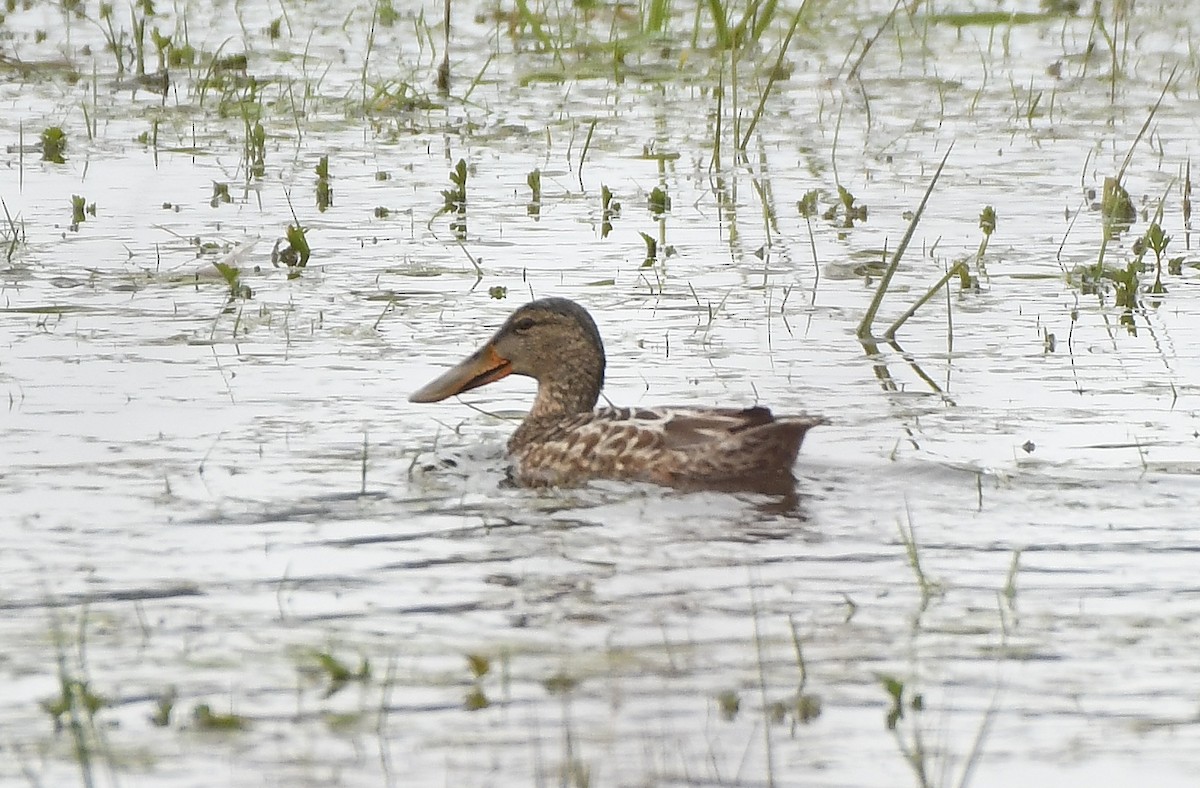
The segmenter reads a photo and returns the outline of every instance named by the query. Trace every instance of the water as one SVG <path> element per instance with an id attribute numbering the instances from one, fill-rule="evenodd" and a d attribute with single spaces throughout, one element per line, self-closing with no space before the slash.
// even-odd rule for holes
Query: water
<path id="1" fill-rule="evenodd" d="M 0 781 L 16 785 L 579 784 L 893 786 L 917 779 L 902 753 L 921 749 L 929 784 L 954 784 L 969 761 L 973 785 L 1058 782 L 1187 784 L 1197 765 L 1197 701 L 1188 684 L 1200 609 L 1195 577 L 1197 327 L 1180 189 L 1197 134 L 1197 60 L 1186 44 L 1195 22 L 1174 7 L 1142 4 L 1126 19 L 1103 10 L 1122 59 L 1114 94 L 1110 51 L 1090 18 L 960 28 L 903 13 L 874 44 L 855 81 L 845 75 L 891 6 L 869 2 L 809 18 L 740 165 L 733 150 L 729 57 L 689 45 L 691 12 L 673 20 L 669 46 L 632 47 L 618 81 L 607 51 L 553 57 L 487 5 L 455 7 L 450 100 L 431 87 L 440 55 L 440 8 L 403 8 L 396 25 L 371 24 L 373 6 L 346 6 L 335 21 L 289 5 L 278 42 L 264 33 L 279 8 L 228 4 L 163 8 L 148 26 L 211 55 L 247 52 L 266 135 L 263 178 L 249 180 L 237 75 L 203 88 L 208 66 L 172 69 L 167 97 L 120 85 L 100 28 L 49 6 L 15 10 L 3 22 L 7 55 L 44 68 L 0 83 L 0 192 L 22 235 L 2 273 L 0 384 L 10 403 L 2 420 Z M 602 483 L 578 490 L 524 491 L 503 486 L 503 443 L 534 389 L 515 378 L 437 406 L 408 404 L 407 394 L 475 347 L 528 296 L 571 296 L 593 311 L 609 350 L 608 398 L 616 404 L 762 404 L 831 418 L 805 440 L 795 500 Z M 1137 206 L 1152 214 L 1162 198 L 1170 255 L 1186 257 L 1157 308 L 1145 296 L 1128 332 L 1112 296 L 1085 292 L 1074 269 L 1095 264 L 1103 228 L 1085 193 L 1117 173 L 1173 67 L 1179 70 L 1123 178 Z M 862 268 L 894 248 L 949 146 L 954 147 L 879 317 L 882 330 L 957 260 L 974 260 L 984 205 L 999 214 L 979 292 L 939 294 L 873 355 L 853 337 L 874 288 Z M 78 751 L 42 705 L 60 696 L 60 673 L 105 698 Z M 779 23 L 738 65 L 743 131 L 784 31 Z M 800 217 L 795 204 L 813 188 L 828 209 L 838 180 L 869 208 L 865 223 Z M 460 157 L 470 165 L 466 240 L 456 243 L 441 193 Z M 295 210 L 314 255 L 298 279 L 270 262 Z M 605 8 L 567 20 L 601 43 L 628 32 L 627 9 Z M 376 100 L 362 116 L 364 59 L 368 90 L 405 81 L 433 110 Z M 68 132 L 66 164 L 41 163 L 36 138 L 50 124 Z M 193 715 L 199 704 L 244 718 L 241 731 L 206 731 Z M 235 263 L 254 297 L 233 300 L 211 263 Z M 334 205 L 316 210 L 314 166 L 328 154 Z M 623 203 L 610 236 L 600 238 L 602 183 Z M 319 654 L 370 676 L 334 687 Z M 1123 268 L 1146 216 L 1104 254 Z M 668 191 L 673 207 L 662 224 L 645 207 L 655 185 Z M 888 677 L 900 683 L 904 715 L 889 732 Z M 529 216 L 527 173 L 542 170 L 541 213 Z M 720 167 L 712 167 L 720 80 L 725 80 Z M 71 230 L 71 195 L 97 207 Z M 658 240 L 663 255 L 648 268 L 642 232 Z M 150 722 L 163 698 L 175 699 L 165 727 Z M 212 205 L 214 181 L 229 184 L 231 202 Z M 45 65 L 67 58 L 79 79 Z"/>

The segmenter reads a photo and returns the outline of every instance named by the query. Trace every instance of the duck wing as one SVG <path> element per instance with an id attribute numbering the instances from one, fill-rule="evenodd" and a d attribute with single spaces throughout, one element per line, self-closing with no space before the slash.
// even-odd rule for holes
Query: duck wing
<path id="1" fill-rule="evenodd" d="M 791 469 L 806 431 L 826 420 L 810 416 L 775 418 L 766 407 L 744 408 L 605 408 L 556 421 L 528 443 L 511 447 L 517 481 L 527 484 L 573 484 L 593 478 L 640 480 L 686 488 L 762 477 L 791 478 Z"/>
<path id="2" fill-rule="evenodd" d="M 752 407 L 743 409 L 725 408 L 674 408 L 664 410 L 662 428 L 664 441 L 667 448 L 674 450 L 685 450 L 700 446 L 723 442 L 733 435 L 775 422 L 770 410 L 764 407 Z"/>
<path id="3" fill-rule="evenodd" d="M 664 444 L 672 461 L 664 462 L 657 470 L 655 481 L 681 487 L 712 486 L 758 488 L 780 488 L 793 479 L 792 470 L 805 435 L 812 427 L 826 423 L 824 418 L 813 416 L 793 416 L 776 418 L 768 408 L 757 406 L 743 409 L 680 409 L 672 411 L 664 426 Z"/>

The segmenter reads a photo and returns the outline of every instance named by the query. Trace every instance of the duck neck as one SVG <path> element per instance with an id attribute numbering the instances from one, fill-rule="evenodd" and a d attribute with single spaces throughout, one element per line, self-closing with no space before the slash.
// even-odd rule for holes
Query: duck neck
<path id="1" fill-rule="evenodd" d="M 591 412 L 598 398 L 600 386 L 599 380 L 592 381 L 548 379 L 539 381 L 538 391 L 531 410 L 509 439 L 508 446 L 510 453 L 517 453 L 528 445 L 534 445 L 557 433 L 558 425 L 571 416 Z"/>
<path id="2" fill-rule="evenodd" d="M 589 412 L 594 408 L 598 399 L 602 382 L 601 373 L 586 369 L 565 369 L 559 374 L 542 378 L 539 382 L 537 394 L 527 419 L 532 420 L 557 419 L 580 413 Z"/>

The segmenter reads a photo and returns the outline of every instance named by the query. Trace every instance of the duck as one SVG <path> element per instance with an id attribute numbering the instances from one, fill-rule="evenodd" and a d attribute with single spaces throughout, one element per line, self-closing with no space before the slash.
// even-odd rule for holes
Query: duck
<path id="1" fill-rule="evenodd" d="M 524 487 L 575 487 L 597 479 L 652 483 L 673 488 L 779 490 L 796 485 L 792 471 L 803 439 L 811 428 L 828 422 L 818 415 L 775 416 L 767 407 L 596 407 L 604 381 L 607 358 L 600 333 L 589 311 L 573 301 L 558 297 L 537 299 L 515 310 L 485 344 L 434 380 L 409 395 L 411 403 L 434 403 L 518 374 L 536 379 L 538 388 L 531 409 L 507 442 L 510 480 Z"/>

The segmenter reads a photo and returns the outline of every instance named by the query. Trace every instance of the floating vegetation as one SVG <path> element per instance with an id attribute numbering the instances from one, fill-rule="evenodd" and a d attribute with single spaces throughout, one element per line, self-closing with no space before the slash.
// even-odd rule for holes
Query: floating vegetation
<path id="1" fill-rule="evenodd" d="M 234 732 L 243 731 L 249 728 L 249 721 L 243 716 L 233 713 L 222 713 L 213 711 L 210 705 L 206 703 L 200 703 L 194 707 L 192 715 L 193 722 L 197 730 L 215 732 Z"/>
<path id="2" fill-rule="evenodd" d="M 984 258 L 991 238 L 997 227 L 997 215 L 993 206 L 988 205 L 981 210 L 978 223 L 982 236 L 975 257 L 975 269 L 977 277 L 982 278 L 986 276 L 986 268 L 984 264 Z M 973 289 L 979 286 L 978 280 L 972 281 L 965 271 L 961 274 L 960 283 L 963 289 Z"/>
<path id="3" fill-rule="evenodd" d="M 491 659 L 481 654 L 472 653 L 465 656 L 472 676 L 475 680 L 481 679 L 489 673 L 491 669 Z"/>
<path id="4" fill-rule="evenodd" d="M 1102 198 L 1099 206 L 1103 223 L 1106 238 L 1115 239 L 1131 229 L 1137 218 L 1137 211 L 1128 193 L 1117 178 L 1106 177 L 1103 186 Z"/>
<path id="5" fill-rule="evenodd" d="M 61 127 L 47 127 L 41 134 L 40 139 L 41 153 L 43 160 L 59 164 L 65 163 L 67 140 L 66 134 Z"/>
<path id="6" fill-rule="evenodd" d="M 526 182 L 531 192 L 531 197 L 526 207 L 527 215 L 534 218 L 535 221 L 540 219 L 541 201 L 541 170 L 536 168 L 527 175 Z"/>
<path id="7" fill-rule="evenodd" d="M 72 216 L 69 228 L 72 232 L 77 232 L 81 224 L 85 222 L 88 215 L 95 217 L 97 212 L 96 204 L 93 202 L 89 204 L 84 197 L 77 195 L 72 195 L 71 200 L 72 212 Z"/>
<path id="8" fill-rule="evenodd" d="M 333 203 L 333 193 L 329 171 L 328 156 L 326 155 L 321 157 L 318 164 L 314 169 L 317 176 L 316 189 L 316 206 L 319 212 L 325 212 Z"/>
<path id="9" fill-rule="evenodd" d="M 671 210 L 671 200 L 669 195 L 663 188 L 656 186 L 651 192 L 648 199 L 648 207 L 652 217 L 658 220 Z"/>
<path id="10" fill-rule="evenodd" d="M 298 278 L 309 262 L 311 255 L 311 250 L 307 241 L 307 230 L 298 223 L 288 225 L 285 238 L 276 240 L 272 253 L 271 259 L 274 267 L 285 267 L 288 272 L 288 279 Z"/>
<path id="11" fill-rule="evenodd" d="M 467 188 L 468 172 L 466 163 L 464 159 L 460 159 L 448 176 L 453 188 L 442 191 L 443 205 L 439 213 L 452 213 L 452 218 L 449 226 L 457 240 L 461 241 L 466 239 L 467 231 L 467 221 L 466 217 L 467 203 Z"/>
<path id="12" fill-rule="evenodd" d="M 866 205 L 858 202 L 856 197 L 847 189 L 841 185 L 837 185 L 837 190 L 839 199 L 824 212 L 822 219 L 833 222 L 840 222 L 841 226 L 847 229 L 853 228 L 856 223 L 861 223 L 867 221 L 868 211 Z"/>
<path id="13" fill-rule="evenodd" d="M 733 690 L 725 690 L 717 694 L 716 700 L 717 706 L 722 719 L 728 722 L 733 721 L 737 717 L 740 710 L 741 702 L 740 698 L 737 692 Z"/>
<path id="14" fill-rule="evenodd" d="M 19 221 L 19 217 L 13 217 L 9 211 L 7 203 L 0 197 L 0 207 L 3 211 L 5 222 L 0 228 L 0 243 L 4 246 L 6 263 L 11 264 L 18 248 L 26 242 L 26 235 L 23 223 Z"/>
<path id="15" fill-rule="evenodd" d="M 370 93 L 365 102 L 364 111 L 376 118 L 398 114 L 432 110 L 438 108 L 439 104 L 413 84 L 402 80 L 387 80 L 371 85 Z"/>
<path id="16" fill-rule="evenodd" d="M 310 664 L 305 671 L 319 677 L 325 688 L 321 697 L 329 698 L 339 692 L 349 683 L 366 683 L 372 676 L 370 662 L 365 656 L 360 657 L 358 668 L 352 668 L 328 650 L 316 650 L 308 653 L 307 657 Z"/>
<path id="17" fill-rule="evenodd" d="M 818 695 L 800 693 L 796 696 L 789 710 L 797 721 L 803 724 L 807 724 L 817 719 L 822 714 L 822 702 Z"/>
<path id="18" fill-rule="evenodd" d="M 580 680 L 561 671 L 545 679 L 542 683 L 544 688 L 549 694 L 559 696 L 568 695 L 579 687 Z"/>
<path id="19" fill-rule="evenodd" d="M 920 692 L 907 691 L 904 682 L 894 676 L 884 674 L 877 677 L 879 682 L 886 692 L 889 699 L 889 705 L 885 717 L 885 726 L 890 731 L 896 730 L 898 723 L 905 718 L 907 711 L 920 711 L 924 709 L 924 697 Z"/>
<path id="20" fill-rule="evenodd" d="M 88 681 L 65 676 L 60 681 L 58 696 L 40 703 L 43 709 L 54 721 L 55 730 L 62 730 L 64 726 L 64 718 L 68 718 L 81 711 L 90 722 L 98 711 L 111 704 L 109 700 L 93 691 L 90 687 Z"/>
<path id="21" fill-rule="evenodd" d="M 78 622 L 78 642 L 70 649 L 76 656 L 73 665 L 68 655 L 68 647 L 60 620 L 56 617 L 52 618 L 51 631 L 55 649 L 58 695 L 42 701 L 39 705 L 52 719 L 55 733 L 65 731 L 69 734 L 74 758 L 79 769 L 82 785 L 89 786 L 93 784 L 93 762 L 97 756 L 111 756 L 96 718 L 100 711 L 112 705 L 112 701 L 92 689 L 91 683 L 86 674 L 87 634 L 87 610 L 83 607 Z"/>
<path id="22" fill-rule="evenodd" d="M 463 708 L 468 711 L 476 711 L 488 708 L 491 704 L 484 690 L 483 683 L 485 678 L 491 670 L 491 660 L 485 656 L 478 654 L 467 654 L 466 659 L 471 678 L 471 686 L 464 700 Z"/>
<path id="23" fill-rule="evenodd" d="M 1164 257 L 1172 238 L 1164 232 L 1158 221 L 1152 221 L 1144 236 L 1133 245 L 1133 251 L 1139 264 L 1141 265 L 1147 248 L 1154 253 L 1155 261 L 1154 265 L 1155 277 L 1154 283 L 1149 287 L 1149 292 L 1154 295 L 1166 294 L 1167 290 L 1162 282 Z M 1182 271 L 1183 256 L 1166 259 L 1168 270 Z"/>
<path id="24" fill-rule="evenodd" d="M 1056 10 L 1047 9 L 1048 13 L 989 11 L 932 14 L 928 16 L 929 21 L 935 24 L 944 24 L 959 28 L 974 26 L 983 27 L 996 27 L 1002 25 L 1014 26 L 1038 24 L 1074 11 Z M 1057 2 L 1058 8 L 1070 8 L 1067 3 Z M 1075 6 L 1077 11 L 1078 5 L 1076 1 Z"/>
<path id="25" fill-rule="evenodd" d="M 244 155 L 248 180 L 260 180 L 265 176 L 266 142 L 266 133 L 261 121 L 255 121 L 252 126 L 248 119 L 245 126 L 246 136 Z"/>
<path id="26" fill-rule="evenodd" d="M 802 198 L 797 203 L 798 214 L 807 219 L 817 215 L 819 208 L 819 191 L 815 189 L 807 191 Z"/>
<path id="27" fill-rule="evenodd" d="M 222 204 L 228 204 L 232 202 L 228 183 L 222 182 L 213 182 L 212 187 L 212 195 L 209 203 L 212 208 L 216 208 Z"/>
<path id="28" fill-rule="evenodd" d="M 164 71 L 168 68 L 177 69 L 186 69 L 191 67 L 196 63 L 198 54 L 196 49 L 188 43 L 176 45 L 170 36 L 162 36 L 158 30 L 154 29 L 151 34 L 159 59 L 159 69 Z"/>
<path id="29" fill-rule="evenodd" d="M 395 8 L 393 0 L 379 0 L 376 5 L 375 11 L 378 22 L 382 27 L 393 27 L 400 19 L 400 14 Z"/>
<path id="30" fill-rule="evenodd" d="M 170 687 L 165 691 L 154 698 L 154 710 L 149 718 L 151 723 L 157 727 L 165 728 L 169 726 L 177 698 L 177 691 L 174 687 Z"/>
<path id="31" fill-rule="evenodd" d="M 246 73 L 248 66 L 248 57 L 243 53 L 238 53 L 213 59 L 211 67 L 212 71 L 217 73 L 234 72 L 242 74 Z"/>
<path id="32" fill-rule="evenodd" d="M 228 287 L 228 297 L 230 301 L 238 299 L 248 300 L 253 297 L 253 290 L 241 281 L 241 270 L 236 266 L 220 261 L 214 261 L 213 265 Z"/>
<path id="33" fill-rule="evenodd" d="M 639 234 L 643 240 L 646 248 L 642 266 L 644 268 L 652 267 L 658 261 L 659 245 L 657 239 L 647 233 L 639 231 Z"/>
<path id="34" fill-rule="evenodd" d="M 601 239 L 606 238 L 613 229 L 612 221 L 616 218 L 620 216 L 621 209 L 621 205 L 619 201 L 615 200 L 613 194 L 607 185 L 601 185 Z"/>
<path id="35" fill-rule="evenodd" d="M 821 190 L 815 189 L 807 191 L 797 203 L 797 211 L 800 216 L 808 220 L 819 215 L 822 220 L 832 223 L 843 229 L 851 229 L 857 224 L 866 222 L 868 217 L 868 207 L 861 202 L 845 187 L 838 185 L 836 189 L 838 194 L 838 200 L 821 211 Z"/>

